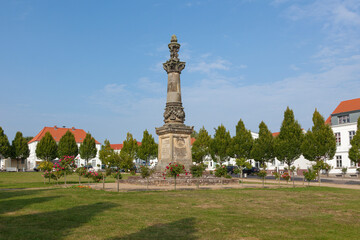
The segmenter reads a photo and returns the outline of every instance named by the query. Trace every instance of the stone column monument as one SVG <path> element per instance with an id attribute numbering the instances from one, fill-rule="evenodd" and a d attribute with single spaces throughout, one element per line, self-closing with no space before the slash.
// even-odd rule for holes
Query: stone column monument
<path id="1" fill-rule="evenodd" d="M 185 118 L 185 114 L 181 99 L 181 91 L 180 76 L 181 72 L 185 67 L 185 62 L 180 62 L 178 53 L 180 46 L 175 35 L 172 35 L 171 41 L 168 45 L 170 52 L 170 59 L 163 64 L 163 68 L 168 73 L 167 92 L 167 98 L 165 111 L 163 116 L 165 124 L 162 127 L 156 128 L 156 132 L 159 136 L 158 163 L 156 167 L 157 172 L 164 171 L 166 166 L 171 162 L 175 162 L 183 164 L 188 171 L 192 164 L 191 143 L 191 134 L 193 131 L 193 127 L 187 126 L 184 124 Z"/>

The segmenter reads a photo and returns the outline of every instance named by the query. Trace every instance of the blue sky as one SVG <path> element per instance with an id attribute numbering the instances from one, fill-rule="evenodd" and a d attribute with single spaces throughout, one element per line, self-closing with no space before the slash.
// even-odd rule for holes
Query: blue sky
<path id="1" fill-rule="evenodd" d="M 163 125 L 163 112 L 165 107 L 167 76 L 161 65 L 170 57 L 167 46 L 172 34 L 176 34 L 181 47 L 179 54 L 181 60 L 186 61 L 186 66 L 181 75 L 183 102 L 186 114 L 186 124 L 194 126 L 197 131 L 203 125 L 212 135 L 215 127 L 222 124 L 234 134 L 235 126 L 241 117 L 250 130 L 257 132 L 259 123 L 263 120 L 274 133 L 279 130 L 286 107 L 291 107 L 303 128 L 308 129 L 312 126 L 311 118 L 315 108 L 326 118 L 341 101 L 360 97 L 360 0 L 331 0 L 299 1 L 295 0 L 177 1 L 0 1 L 0 124 L 11 141 L 19 130 L 26 136 L 34 136 L 45 126 L 63 126 L 81 128 L 91 133 L 101 143 L 106 137 L 112 143 L 122 143 L 128 131 L 141 141 L 143 130 L 148 129 L 156 139 L 155 128 Z"/>

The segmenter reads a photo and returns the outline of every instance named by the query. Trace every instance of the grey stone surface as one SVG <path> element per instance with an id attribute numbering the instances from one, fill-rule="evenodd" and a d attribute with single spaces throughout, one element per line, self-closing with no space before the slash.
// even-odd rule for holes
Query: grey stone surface
<path id="1" fill-rule="evenodd" d="M 179 53 L 180 46 L 175 35 L 172 35 L 171 41 L 168 45 L 170 53 L 170 59 L 163 64 L 164 70 L 168 73 L 167 90 L 167 95 L 165 111 L 163 115 L 165 124 L 162 127 L 156 128 L 156 132 L 159 137 L 159 142 L 158 165 L 155 167 L 158 172 L 163 171 L 170 162 L 177 162 L 185 165 L 186 169 L 189 169 L 192 164 L 191 148 L 190 144 L 191 140 L 190 136 L 193 131 L 193 127 L 187 126 L 184 124 L 185 118 L 185 114 L 183 106 L 182 107 L 180 76 L 181 72 L 185 67 L 185 62 L 180 62 L 178 51 Z"/>

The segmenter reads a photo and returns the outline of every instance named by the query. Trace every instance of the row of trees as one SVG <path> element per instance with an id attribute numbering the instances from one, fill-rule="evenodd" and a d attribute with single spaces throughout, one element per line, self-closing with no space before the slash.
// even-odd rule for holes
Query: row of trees
<path id="1" fill-rule="evenodd" d="M 99 157 L 103 164 L 109 167 L 115 167 L 127 170 L 131 170 L 134 166 L 134 160 L 139 159 L 144 160 L 147 166 L 150 160 L 157 158 L 158 152 L 158 144 L 156 144 L 154 139 L 152 135 L 146 130 L 143 133 L 143 137 L 140 146 L 135 138 L 134 139 L 131 133 L 127 133 L 126 139 L 123 143 L 123 146 L 120 153 L 115 152 L 111 147 L 109 141 L 105 139 L 104 144 L 99 152 Z"/>
<path id="2" fill-rule="evenodd" d="M 96 145 L 95 140 L 90 133 L 87 133 L 79 148 L 76 142 L 73 133 L 68 130 L 61 138 L 58 145 L 50 133 L 46 132 L 44 137 L 40 141 L 37 145 L 35 151 L 38 158 L 46 161 L 50 161 L 56 158 L 61 158 L 65 156 L 72 156 L 76 157 L 79 153 L 81 158 L 85 160 L 85 165 L 87 165 L 89 159 L 91 159 L 95 157 L 97 153 Z"/>
<path id="3" fill-rule="evenodd" d="M 274 138 L 264 121 L 259 124 L 259 135 L 257 139 L 253 139 L 250 130 L 247 130 L 241 118 L 236 127 L 236 132 L 235 136 L 231 137 L 229 131 L 222 125 L 215 129 L 215 133 L 212 139 L 204 127 L 200 129 L 199 133 L 195 133 L 196 139 L 192 147 L 192 153 L 193 161 L 201 164 L 206 156 L 211 156 L 214 161 L 222 165 L 224 161 L 228 161 L 231 158 L 242 159 L 246 161 L 252 159 L 260 163 L 261 166 L 265 171 L 267 163 L 273 162 L 276 158 L 288 165 L 289 170 L 293 168 L 294 161 L 302 155 L 307 159 L 314 162 L 319 166 L 323 166 L 325 161 L 333 158 L 336 151 L 336 140 L 330 125 L 326 124 L 324 119 L 316 109 L 312 117 L 313 127 L 304 134 L 301 126 L 295 118 L 293 111 L 288 107 L 284 113 L 284 118 L 281 126 L 279 135 Z M 357 132 L 351 143 L 352 147 L 349 153 L 349 158 L 356 163 L 360 163 L 360 121 L 359 119 Z M 316 169 L 320 172 L 320 167 Z"/>
<path id="4" fill-rule="evenodd" d="M 10 144 L 8 139 L 2 128 L 0 126 L 0 157 L 6 158 L 10 157 L 14 159 L 21 160 L 25 161 L 26 158 L 28 158 L 30 152 L 27 144 L 31 137 L 23 137 L 23 135 L 21 132 L 17 132 L 13 141 L 11 145 Z"/>

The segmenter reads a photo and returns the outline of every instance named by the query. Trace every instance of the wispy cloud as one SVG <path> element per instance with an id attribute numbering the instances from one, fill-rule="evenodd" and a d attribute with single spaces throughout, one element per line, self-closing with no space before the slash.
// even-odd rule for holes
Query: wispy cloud
<path id="1" fill-rule="evenodd" d="M 208 74 L 214 71 L 220 70 L 224 70 L 226 71 L 230 69 L 230 67 L 231 63 L 228 61 L 221 58 L 217 58 L 219 59 L 207 61 L 203 60 L 200 61 L 195 63 L 194 64 L 193 66 L 189 67 L 189 72 L 197 72 L 206 73 Z"/>

